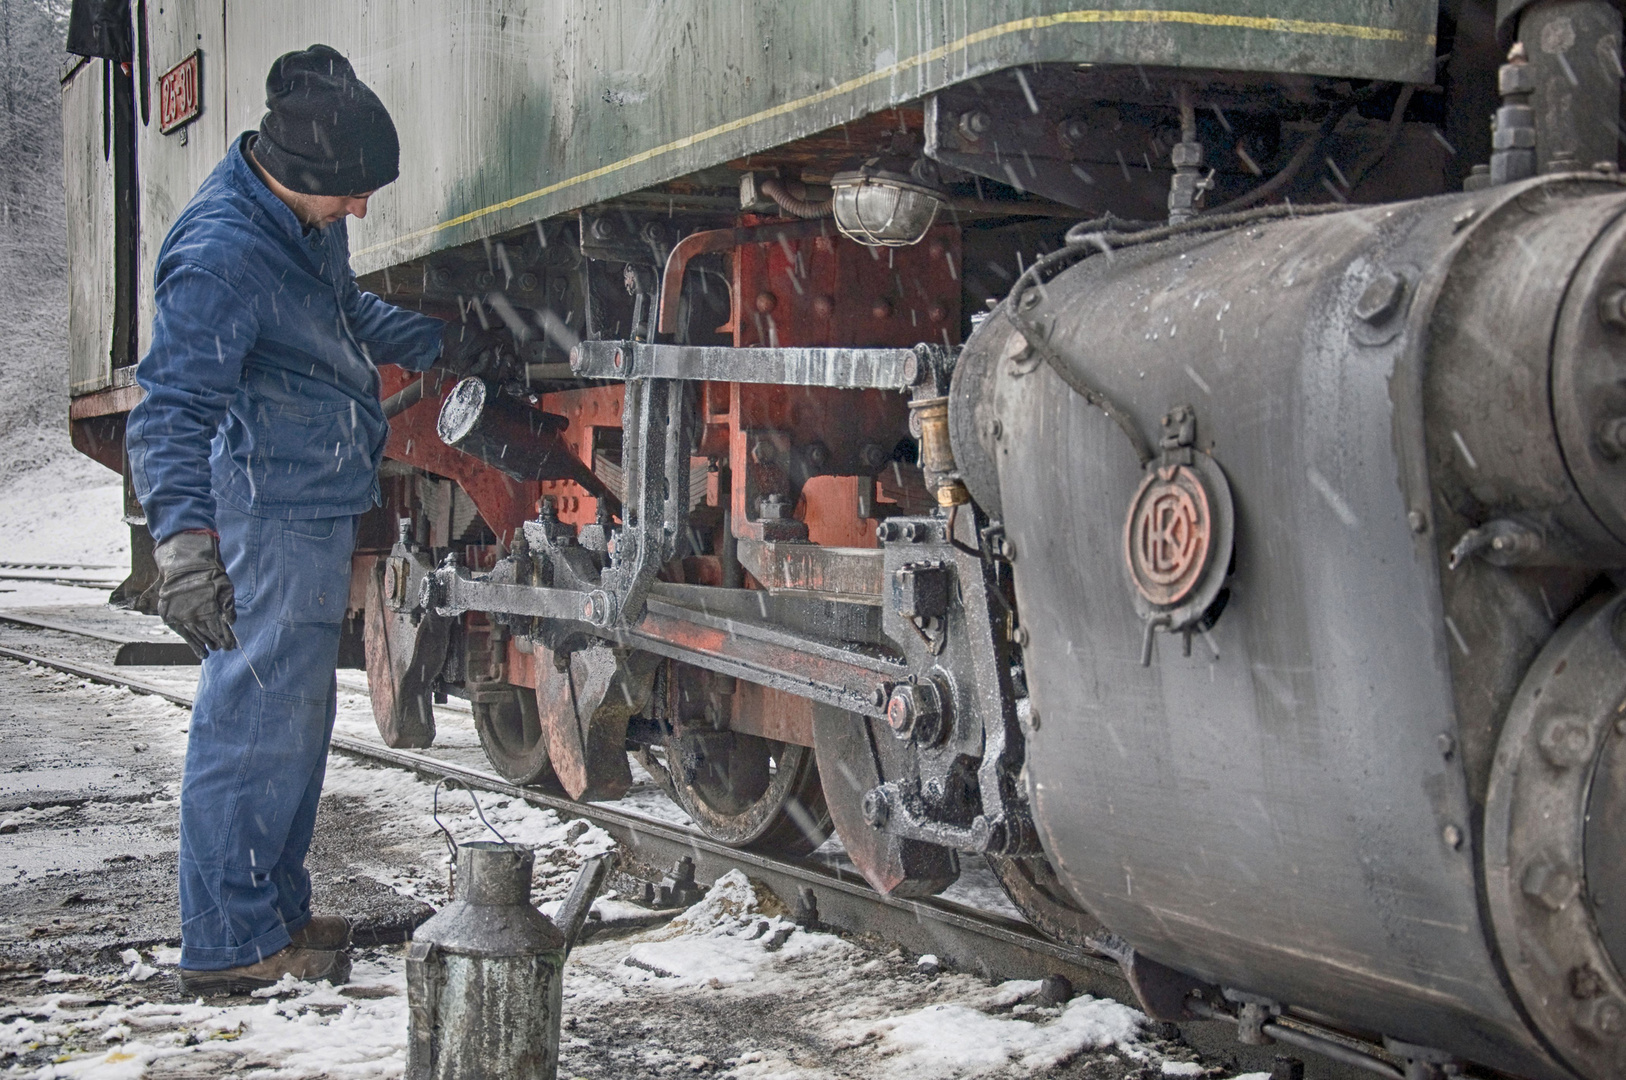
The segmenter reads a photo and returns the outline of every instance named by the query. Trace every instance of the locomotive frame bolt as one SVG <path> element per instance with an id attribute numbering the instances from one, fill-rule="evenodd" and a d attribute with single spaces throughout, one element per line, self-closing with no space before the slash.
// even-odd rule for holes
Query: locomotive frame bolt
<path id="1" fill-rule="evenodd" d="M 960 135 L 968 141 L 975 142 L 980 141 L 983 135 L 992 129 L 993 123 L 992 117 L 985 111 L 978 109 L 962 114 L 957 125 Z"/>
<path id="2" fill-rule="evenodd" d="M 1592 757 L 1593 739 L 1590 727 L 1581 719 L 1570 716 L 1561 716 L 1550 722 L 1541 735 L 1539 744 L 1542 755 L 1552 766 L 1562 769 L 1573 768 L 1587 763 Z"/>
<path id="3" fill-rule="evenodd" d="M 1376 324 L 1386 321 L 1397 313 L 1404 297 L 1406 284 L 1404 277 L 1391 271 L 1382 271 L 1370 282 L 1355 303 L 1354 312 L 1357 317 L 1368 324 Z"/>
<path id="4" fill-rule="evenodd" d="M 1580 885 L 1575 876 L 1547 855 L 1532 861 L 1526 868 L 1520 879 L 1521 890 L 1528 899 L 1552 912 L 1562 911 L 1579 893 Z"/>

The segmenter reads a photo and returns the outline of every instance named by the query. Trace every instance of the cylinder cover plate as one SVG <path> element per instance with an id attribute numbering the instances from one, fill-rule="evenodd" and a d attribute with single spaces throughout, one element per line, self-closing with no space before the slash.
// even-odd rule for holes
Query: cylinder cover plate
<path id="1" fill-rule="evenodd" d="M 1626 827 L 1610 794 L 1623 788 L 1620 719 L 1626 706 L 1626 653 L 1617 642 L 1614 626 L 1626 613 L 1626 604 L 1617 593 L 1590 601 L 1565 622 L 1533 663 L 1512 704 L 1497 749 L 1487 800 L 1484 851 L 1487 896 L 1503 961 L 1533 1021 L 1580 1075 L 1597 1079 L 1626 1073 L 1626 979 L 1608 945 L 1618 943 L 1619 933 L 1605 934 L 1600 923 L 1616 929 L 1621 894 L 1599 887 L 1619 882 Z"/>

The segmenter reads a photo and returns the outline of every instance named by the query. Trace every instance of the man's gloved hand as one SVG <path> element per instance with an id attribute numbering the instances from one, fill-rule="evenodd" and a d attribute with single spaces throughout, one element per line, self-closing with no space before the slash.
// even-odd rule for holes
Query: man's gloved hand
<path id="1" fill-rule="evenodd" d="M 436 365 L 460 375 L 472 374 L 476 375 L 494 372 L 500 365 L 504 335 L 460 320 L 448 321 L 443 329 L 441 353 Z"/>
<path id="2" fill-rule="evenodd" d="M 156 546 L 154 556 L 160 575 L 158 613 L 165 623 L 185 640 L 201 660 L 207 649 L 228 650 L 238 647 L 231 625 L 235 622 L 234 589 L 219 556 L 217 538 L 208 532 L 190 531 L 175 534 Z"/>

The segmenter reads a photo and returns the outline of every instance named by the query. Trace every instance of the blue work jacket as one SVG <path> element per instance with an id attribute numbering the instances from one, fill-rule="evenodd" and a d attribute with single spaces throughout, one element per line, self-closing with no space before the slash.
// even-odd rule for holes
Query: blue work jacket
<path id="1" fill-rule="evenodd" d="M 136 378 L 147 394 L 128 419 L 126 443 L 134 486 L 155 541 L 189 529 L 214 530 L 216 500 L 257 516 L 298 519 L 360 514 L 378 499 L 377 473 L 389 427 L 380 407 L 377 364 L 392 363 L 414 370 L 427 369 L 438 357 L 443 321 L 389 304 L 359 288 L 351 271 L 345 222 L 309 230 L 259 178 L 244 155 L 248 134 L 239 139 L 178 217 L 161 248 L 155 269 L 155 310 L 151 348 L 140 361 Z"/>

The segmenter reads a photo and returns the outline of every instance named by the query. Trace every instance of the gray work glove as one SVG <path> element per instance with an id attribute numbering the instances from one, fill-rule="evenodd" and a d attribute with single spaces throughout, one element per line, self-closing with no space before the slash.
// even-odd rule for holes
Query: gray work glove
<path id="1" fill-rule="evenodd" d="M 448 322 L 443 329 L 441 353 L 436 366 L 461 375 L 469 374 L 480 375 L 494 371 L 500 364 L 504 337 L 495 331 L 485 330 L 478 325 L 457 320 Z"/>
<path id="2" fill-rule="evenodd" d="M 154 556 L 160 575 L 158 614 L 169 627 L 183 638 L 201 660 L 205 657 L 206 649 L 229 650 L 238 647 L 231 625 L 235 622 L 234 589 L 219 556 L 217 538 L 207 532 L 181 532 L 156 545 Z"/>

